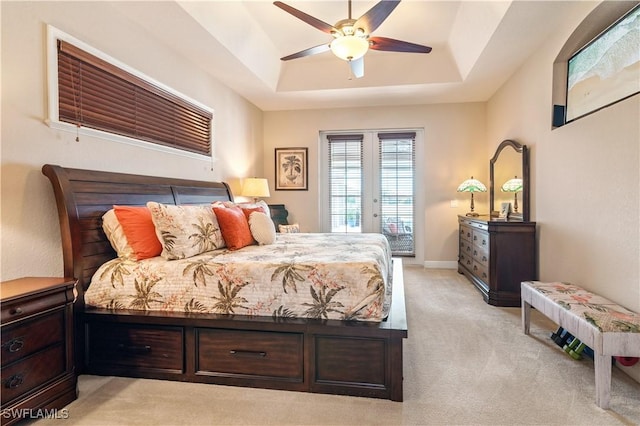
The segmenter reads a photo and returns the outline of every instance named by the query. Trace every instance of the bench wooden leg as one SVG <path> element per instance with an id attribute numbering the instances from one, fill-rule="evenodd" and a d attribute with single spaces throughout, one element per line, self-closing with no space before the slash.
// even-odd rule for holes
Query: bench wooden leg
<path id="1" fill-rule="evenodd" d="M 523 331 L 525 335 L 529 335 L 530 331 L 530 321 L 531 309 L 531 305 L 526 302 L 522 299 L 522 307 L 521 311 L 522 317 L 522 323 Z"/>
<path id="2" fill-rule="evenodd" d="M 611 356 L 601 355 L 594 353 L 595 377 L 596 403 L 597 406 L 603 409 L 608 409 L 610 400 L 611 378 Z"/>

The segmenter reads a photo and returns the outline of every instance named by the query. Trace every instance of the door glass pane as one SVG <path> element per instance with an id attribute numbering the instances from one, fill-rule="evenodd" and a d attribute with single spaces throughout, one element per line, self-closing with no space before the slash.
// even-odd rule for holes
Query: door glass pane
<path id="1" fill-rule="evenodd" d="M 380 200 L 381 232 L 386 236 L 390 243 L 393 254 L 404 255 L 415 255 L 414 216 L 414 208 L 415 144 L 413 139 L 380 139 L 379 148 L 380 170 Z"/>
<path id="2" fill-rule="evenodd" d="M 329 149 L 329 206 L 331 225 L 331 232 L 340 232 L 357 233 L 361 232 L 362 206 L 362 190 L 363 172 L 362 137 L 358 140 L 342 140 L 338 138 L 331 138 L 328 145 Z"/>

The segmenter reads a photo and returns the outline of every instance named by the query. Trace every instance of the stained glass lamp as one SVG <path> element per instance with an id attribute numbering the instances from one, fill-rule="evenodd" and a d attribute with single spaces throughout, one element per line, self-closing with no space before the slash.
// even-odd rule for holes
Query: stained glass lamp
<path id="1" fill-rule="evenodd" d="M 466 180 L 459 185 L 456 192 L 470 192 L 471 194 L 470 212 L 465 215 L 475 217 L 479 216 L 478 213 L 474 212 L 474 192 L 486 192 L 487 190 L 486 186 L 478 180 L 473 178 L 471 175 L 471 178 Z"/>
<path id="2" fill-rule="evenodd" d="M 518 213 L 518 200 L 517 193 L 522 191 L 523 187 L 523 183 L 522 179 L 515 177 L 509 180 L 502 185 L 501 190 L 503 192 L 509 192 L 514 193 L 514 213 Z"/>

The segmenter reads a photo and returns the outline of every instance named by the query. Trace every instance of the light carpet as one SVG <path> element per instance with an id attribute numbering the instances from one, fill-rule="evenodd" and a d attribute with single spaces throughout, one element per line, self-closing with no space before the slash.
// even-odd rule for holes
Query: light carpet
<path id="1" fill-rule="evenodd" d="M 455 271 L 425 269 L 415 266 L 404 266 L 409 337 L 404 344 L 404 403 L 375 399 L 152 380 L 109 377 L 79 376 L 79 399 L 67 407 L 69 418 L 65 420 L 39 420 L 38 425 L 248 425 L 504 425 L 527 424 L 558 425 L 640 425 L 640 385 L 618 369 L 613 368 L 610 410 L 596 407 L 593 363 L 591 359 L 573 360 L 550 340 L 549 335 L 557 326 L 536 311 L 532 312 L 531 336 L 524 336 L 521 327 L 520 308 L 500 308 L 487 305 L 472 284 Z"/>

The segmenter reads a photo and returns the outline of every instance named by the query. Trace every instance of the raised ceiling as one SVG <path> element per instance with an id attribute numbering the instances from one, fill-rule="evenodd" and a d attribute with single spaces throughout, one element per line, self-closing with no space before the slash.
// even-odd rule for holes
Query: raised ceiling
<path id="1" fill-rule="evenodd" d="M 240 1 L 115 2 L 115 6 L 163 42 L 175 49 L 263 110 L 276 110 L 486 101 L 577 6 L 575 1 L 445 1 L 403 0 L 373 34 L 430 46 L 434 50 L 428 54 L 369 51 L 365 56 L 365 76 L 359 79 L 351 78 L 348 65 L 330 52 L 284 62 L 279 58 L 330 41 L 331 37 L 278 8 L 269 1 Z M 348 16 L 347 0 L 311 1 L 290 0 L 284 2 L 331 25 Z M 351 13 L 356 19 L 378 2 L 354 0 Z"/>

